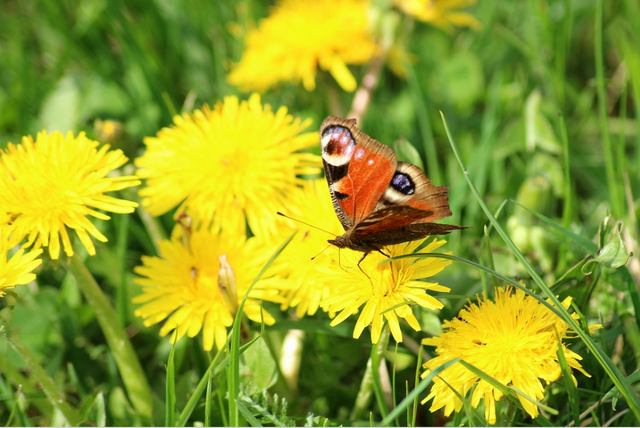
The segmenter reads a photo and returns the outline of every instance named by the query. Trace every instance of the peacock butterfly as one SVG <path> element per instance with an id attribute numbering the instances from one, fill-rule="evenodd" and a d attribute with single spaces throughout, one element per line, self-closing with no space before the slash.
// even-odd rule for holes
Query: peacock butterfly
<path id="1" fill-rule="evenodd" d="M 412 164 L 398 161 L 392 149 L 373 139 L 358 129 L 355 119 L 346 119 L 330 116 L 323 121 L 320 128 L 321 146 L 324 169 L 335 211 L 345 230 L 344 234 L 328 241 L 335 246 L 364 252 L 362 259 L 371 251 L 381 251 L 384 246 L 421 239 L 431 235 L 442 235 L 454 230 L 467 228 L 461 226 L 432 223 L 451 215 L 447 194 L 448 187 L 433 185 L 420 168 Z"/>

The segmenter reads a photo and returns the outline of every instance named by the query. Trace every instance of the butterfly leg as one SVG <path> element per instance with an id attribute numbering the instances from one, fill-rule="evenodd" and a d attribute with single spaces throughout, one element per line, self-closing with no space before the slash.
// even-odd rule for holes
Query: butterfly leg
<path id="1" fill-rule="evenodd" d="M 345 272 L 349 272 L 346 268 L 342 266 L 341 261 L 341 252 L 339 247 L 338 249 L 338 259 L 339 267 Z"/>
<path id="2" fill-rule="evenodd" d="M 363 256 L 361 258 L 358 262 L 357 265 L 361 272 L 371 281 L 371 279 L 369 275 L 362 269 L 361 264 L 361 263 L 366 257 L 369 253 L 370 252 L 364 252 Z"/>

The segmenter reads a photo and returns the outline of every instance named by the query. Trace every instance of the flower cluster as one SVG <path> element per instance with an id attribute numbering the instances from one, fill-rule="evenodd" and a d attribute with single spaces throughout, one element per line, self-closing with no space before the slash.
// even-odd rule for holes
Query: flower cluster
<path id="1" fill-rule="evenodd" d="M 145 140 L 147 151 L 135 161 L 139 176 L 147 180 L 140 192 L 143 206 L 152 214 L 159 215 L 177 207 L 176 219 L 189 218 L 189 226 L 178 225 L 172 239 L 159 242 L 160 256 L 143 257 L 143 265 L 137 268 L 137 283 L 143 286 L 142 293 L 133 300 L 144 304 L 135 311 L 148 326 L 166 320 L 160 330 L 161 336 L 172 332 L 172 342 L 187 334 L 191 338 L 202 332 L 204 349 L 221 348 L 241 302 L 247 296 L 243 312 L 253 321 L 273 324 L 274 318 L 260 303 L 269 302 L 286 305 L 292 282 L 285 270 L 273 266 L 250 291 L 249 287 L 280 242 L 287 238 L 277 233 L 285 226 L 275 212 L 285 211 L 290 202 L 302 196 L 300 192 L 307 182 L 299 176 L 320 173 L 320 158 L 306 151 L 317 144 L 317 133 L 302 132 L 311 123 L 292 117 L 283 106 L 273 112 L 268 104 L 262 105 L 259 94 L 252 94 L 246 102 L 234 97 L 227 97 L 212 109 L 205 107 L 192 113 L 176 117 L 172 126 Z"/>
<path id="2" fill-rule="evenodd" d="M 384 319 L 388 321 L 395 340 L 403 341 L 399 319 L 405 320 L 415 330 L 421 330 L 413 311 L 414 306 L 437 310 L 443 305 L 428 292 L 446 292 L 449 288 L 419 280 L 439 273 L 450 261 L 435 259 L 406 259 L 381 264 L 386 257 L 372 253 L 360 264 L 361 253 L 329 246 L 326 239 L 343 232 L 334 211 L 325 179 L 301 180 L 299 174 L 319 173 L 319 157 L 302 151 L 318 143 L 317 134 L 301 133 L 306 124 L 292 117 L 282 107 L 275 113 L 254 93 L 247 102 L 230 96 L 211 110 L 206 107 L 191 114 L 177 117 L 173 126 L 160 131 L 157 136 L 146 140 L 147 150 L 136 162 L 139 176 L 148 179 L 141 191 L 143 206 L 153 214 L 160 214 L 177 207 L 176 218 L 187 216 L 192 220 L 192 228 L 179 227 L 171 240 L 160 242 L 160 256 L 143 258 L 143 265 L 135 270 L 141 276 L 135 281 L 144 288 L 134 301 L 143 304 L 136 312 L 149 325 L 165 320 L 160 332 L 164 335 L 172 331 L 172 340 L 186 335 L 193 337 L 202 331 L 205 350 L 221 346 L 239 303 L 248 291 L 247 313 L 254 321 L 274 322 L 267 310 L 258 311 L 260 301 L 276 302 L 282 309 L 295 308 L 297 316 L 313 315 L 320 309 L 337 315 L 331 325 L 336 325 L 361 310 L 353 335 L 358 338 L 367 326 L 372 326 L 372 342 L 378 342 Z M 247 290 L 249 285 L 276 246 L 297 229 L 298 233 L 252 291 Z M 393 257 L 412 253 L 421 242 L 391 246 L 385 250 Z M 307 223 L 302 226 L 275 214 L 281 210 Z M 423 249 L 429 252 L 441 247 L 446 241 L 435 239 Z M 221 277 L 231 278 L 234 291 L 230 297 Z"/>
<path id="3" fill-rule="evenodd" d="M 353 318 L 353 337 L 357 339 L 368 329 L 372 343 L 385 343 L 382 336 L 402 343 L 408 330 L 422 331 L 420 312 L 442 310 L 448 287 L 431 280 L 452 263 L 449 251 L 432 258 L 447 242 L 434 237 L 385 247 L 379 252 L 362 253 L 329 245 L 326 241 L 345 232 L 334 210 L 327 183 L 321 176 L 321 158 L 316 154 L 319 141 L 316 131 L 307 131 L 313 121 L 297 118 L 284 107 L 272 108 L 255 92 L 245 100 L 230 95 L 215 104 L 173 117 L 173 123 L 144 140 L 145 150 L 135 161 L 136 175 L 121 175 L 120 169 L 128 160 L 124 153 L 79 134 L 42 131 L 0 151 L 0 298 L 10 288 L 33 281 L 45 248 L 50 259 L 60 259 L 61 251 L 73 258 L 75 238 L 90 256 L 96 253 L 94 240 L 105 242 L 107 233 L 91 220 L 109 220 L 107 213 L 132 213 L 139 204 L 109 194 L 144 183 L 139 192 L 143 212 L 152 216 L 173 215 L 175 223 L 170 239 L 157 239 L 157 255 L 143 255 L 134 282 L 140 286 L 135 313 L 146 327 L 159 324 L 159 334 L 173 341 L 200 336 L 204 350 L 222 350 L 241 305 L 247 318 L 256 323 L 275 324 L 277 308 L 300 317 L 328 312 L 333 327 Z M 533 418 L 538 417 L 537 401 L 544 400 L 545 386 L 562 376 L 557 350 L 562 350 L 569 367 L 589 376 L 580 365 L 581 357 L 563 344 L 569 326 L 548 309 L 522 290 L 497 289 L 494 301 L 484 296 L 442 326 L 445 332 L 422 342 L 435 348 L 435 357 L 424 364 L 424 378 L 437 372 L 425 402 L 432 400 L 430 411 L 444 410 L 445 416 L 461 410 L 467 397 L 474 408 L 484 401 L 486 420 L 496 423 L 496 405 L 504 393 L 462 364 L 453 364 L 439 372 L 441 366 L 459 358 L 506 386 L 515 388 L 521 407 Z M 242 57 L 230 72 L 227 80 L 241 90 L 264 92 L 282 83 L 301 84 L 308 92 L 315 89 L 319 71 L 328 73 L 343 91 L 355 91 L 357 84 L 352 69 L 402 49 L 398 46 L 381 49 L 374 19 L 381 6 L 369 0 L 281 0 L 257 26 L 247 31 Z M 474 4 L 476 0 L 391 0 L 394 7 L 412 17 L 448 30 L 455 26 L 480 27 L 479 21 L 460 9 Z M 106 121 L 99 124 L 101 139 L 116 140 L 124 131 L 118 122 Z M 267 270 L 263 270 L 280 244 L 292 234 L 296 234 Z M 566 310 L 572 301 L 569 297 L 561 303 Z M 280 210 L 292 218 L 276 216 Z"/>
<path id="4" fill-rule="evenodd" d="M 180 339 L 185 333 L 192 338 L 202 330 L 204 350 L 211 350 L 214 345 L 219 349 L 226 343 L 227 328 L 231 326 L 239 303 L 247 292 L 249 286 L 271 255 L 266 251 L 267 245 L 256 237 L 247 239 L 243 235 L 200 229 L 189 236 L 187 240 L 177 236 L 159 243 L 160 257 L 142 257 L 143 264 L 134 270 L 140 277 L 135 281 L 143 286 L 143 293 L 135 298 L 134 302 L 144 304 L 136 310 L 136 315 L 141 316 L 147 326 L 166 320 L 160 331 L 161 336 L 173 332 L 172 341 Z M 260 307 L 260 300 L 281 303 L 281 290 L 287 283 L 280 278 L 272 276 L 265 281 L 261 281 L 252 289 L 243 311 L 251 320 L 269 325 L 274 323 L 274 318 Z"/>

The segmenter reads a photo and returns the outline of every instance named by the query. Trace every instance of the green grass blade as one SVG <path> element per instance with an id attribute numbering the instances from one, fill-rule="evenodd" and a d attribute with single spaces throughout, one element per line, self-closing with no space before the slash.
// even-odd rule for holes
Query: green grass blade
<path id="1" fill-rule="evenodd" d="M 558 357 L 558 362 L 562 371 L 562 379 L 566 388 L 570 412 L 573 418 L 574 426 L 580 426 L 579 398 L 577 390 L 572 378 L 571 370 L 567 363 L 564 353 L 563 347 L 559 345 L 557 353 Z M 561 339 L 556 330 L 556 335 L 558 335 L 559 342 L 561 345 Z"/>
<path id="2" fill-rule="evenodd" d="M 238 401 L 236 404 L 238 410 L 247 421 L 253 427 L 261 427 L 263 426 L 260 422 L 252 413 L 242 402 Z"/>
<path id="3" fill-rule="evenodd" d="M 390 330 L 388 325 L 382 329 L 381 337 L 378 342 L 372 349 L 370 358 L 372 362 L 372 369 L 373 388 L 378 406 L 380 412 L 383 418 L 388 414 L 389 410 L 385 400 L 384 393 L 380 376 L 380 368 L 381 364 L 384 364 L 384 353 L 389 342 Z"/>
<path id="4" fill-rule="evenodd" d="M 595 21 L 595 55 L 596 83 L 598 99 L 598 108 L 601 136 L 602 140 L 608 191 L 610 196 L 611 209 L 613 214 L 616 218 L 621 218 L 624 210 L 623 193 L 616 177 L 616 166 L 614 160 L 614 150 L 609 129 L 607 108 L 606 85 L 604 73 L 604 36 L 603 32 L 604 8 L 604 0 L 597 0 L 595 8 L 596 12 Z"/>
<path id="5" fill-rule="evenodd" d="M 597 346 L 588 333 L 583 330 L 563 307 L 558 299 L 511 240 L 485 203 L 471 179 L 448 127 L 446 120 L 442 114 L 443 123 L 452 149 L 473 194 L 494 227 L 509 249 L 525 268 L 538 287 L 543 291 L 550 301 L 557 309 L 558 314 L 580 337 L 613 382 L 620 390 L 637 419 L 640 420 L 640 401 L 630 385 L 626 383 L 623 375 L 608 355 L 605 354 L 601 348 Z M 534 295 L 529 291 L 529 295 Z"/>
<path id="6" fill-rule="evenodd" d="M 428 175 L 434 183 L 442 183 L 442 174 L 440 170 L 440 165 L 438 159 L 435 140 L 427 106 L 424 99 L 414 68 L 409 59 L 405 58 L 404 64 L 407 71 L 407 82 L 414 100 L 414 104 L 416 107 L 417 119 L 425 151 L 427 170 Z"/>
<path id="7" fill-rule="evenodd" d="M 13 348 L 18 354 L 30 371 L 30 376 L 36 379 L 53 408 L 61 413 L 66 421 L 71 426 L 77 426 L 80 422 L 80 418 L 75 409 L 73 409 L 65 399 L 64 394 L 56 386 L 53 380 L 48 374 L 17 334 L 11 331 L 7 332 L 5 325 L 0 325 L 0 333 L 4 331 L 7 342 L 10 343 Z"/>
<path id="8" fill-rule="evenodd" d="M 211 372 L 209 372 L 208 379 L 206 387 L 205 402 L 205 415 L 204 426 L 208 427 L 212 426 L 211 423 L 211 414 L 212 392 L 212 381 L 213 377 Z"/>
<path id="9" fill-rule="evenodd" d="M 486 256 L 488 265 L 491 269 L 495 270 L 495 266 L 493 256 L 490 235 L 488 226 L 484 226 L 484 244 L 486 251 Z M 483 291 L 488 294 L 488 289 L 487 278 L 484 272 L 481 276 Z M 494 276 L 492 282 L 492 287 L 494 288 L 498 285 L 496 281 Z"/>
<path id="10" fill-rule="evenodd" d="M 546 216 L 523 205 L 514 200 L 510 200 L 510 202 L 527 211 L 555 230 L 580 246 L 591 255 L 596 255 L 599 247 L 592 241 L 564 227 L 559 225 L 554 221 Z"/>
<path id="11" fill-rule="evenodd" d="M 97 319 L 118 367 L 123 382 L 127 390 L 129 399 L 140 416 L 150 420 L 152 412 L 152 392 L 142 366 L 127 334 L 118 319 L 115 311 L 105 294 L 78 254 L 74 254 L 68 261 L 67 268 L 74 278 L 79 288 L 93 309 Z"/>
<path id="12" fill-rule="evenodd" d="M 166 383 L 165 400 L 165 426 L 170 427 L 175 426 L 176 401 L 175 380 L 175 351 L 177 342 L 174 342 L 167 363 Z"/>
<path id="13" fill-rule="evenodd" d="M 422 361 L 423 353 L 423 346 L 421 343 L 418 352 L 414 382 L 414 385 L 417 387 L 420 381 L 420 374 L 422 369 L 423 359 Z M 416 426 L 417 412 L 419 401 L 418 396 L 416 396 L 413 401 L 412 412 L 412 416 L 411 423 L 407 425 L 414 427 Z"/>
<path id="14" fill-rule="evenodd" d="M 559 115 L 560 127 L 560 133 L 563 150 L 564 187 L 563 192 L 563 227 L 568 228 L 573 217 L 573 187 L 572 183 L 570 153 L 567 131 L 564 117 L 561 112 Z"/>
<path id="15" fill-rule="evenodd" d="M 181 413 L 178 419 L 177 426 L 182 427 L 186 426 L 189 418 L 196 407 L 200 398 L 204 392 L 209 380 L 210 373 L 216 374 L 215 369 L 220 366 L 224 367 L 223 363 L 221 363 L 222 358 L 225 353 L 222 351 L 218 351 L 206 370 Z M 226 343 L 221 349 L 225 349 L 230 340 L 230 335 L 228 335 Z"/>
<path id="16" fill-rule="evenodd" d="M 229 422 L 231 426 L 238 426 L 239 421 L 237 405 L 240 388 L 239 366 L 240 346 L 240 333 L 244 306 L 247 299 L 254 286 L 293 238 L 298 231 L 295 231 L 278 247 L 274 253 L 261 270 L 248 288 L 238 308 L 232 329 L 231 340 L 229 348 L 229 356 L 230 360 L 228 381 L 229 403 Z"/>
<path id="17" fill-rule="evenodd" d="M 516 406 L 521 407 L 518 397 L 515 395 L 520 395 L 532 403 L 550 413 L 557 415 L 558 411 L 539 402 L 519 389 L 511 385 L 509 386 L 504 385 L 486 373 L 461 359 L 460 363 L 483 380 L 491 385 L 505 396 L 509 398 Z"/>
<path id="18" fill-rule="evenodd" d="M 115 252 L 116 260 L 118 264 L 119 276 L 116 291 L 116 312 L 119 320 L 123 325 L 127 325 L 127 319 L 129 303 L 130 299 L 128 294 L 127 283 L 128 272 L 126 264 L 126 259 L 131 216 L 125 215 L 117 217 L 118 221 L 115 223 L 117 231 L 117 236 Z"/>
<path id="19" fill-rule="evenodd" d="M 456 358 L 432 370 L 427 377 L 420 382 L 413 391 L 402 400 L 397 407 L 396 407 L 376 426 L 391 426 L 392 422 L 404 412 L 406 408 L 412 405 L 413 401 L 418 399 L 419 395 L 428 387 L 434 377 L 450 366 L 460 361 L 460 359 Z"/>

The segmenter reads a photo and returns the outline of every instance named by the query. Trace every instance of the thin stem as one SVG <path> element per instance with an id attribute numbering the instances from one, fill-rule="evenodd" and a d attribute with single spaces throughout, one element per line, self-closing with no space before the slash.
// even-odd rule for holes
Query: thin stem
<path id="1" fill-rule="evenodd" d="M 149 212 L 140 205 L 137 210 L 137 212 L 148 233 L 152 240 L 157 252 L 159 252 L 158 242 L 167 239 L 166 234 L 159 221 L 157 217 L 152 216 Z"/>
<path id="2" fill-rule="evenodd" d="M 384 362 L 384 352 L 387 348 L 390 337 L 390 330 L 387 324 L 382 330 L 378 343 L 374 347 L 367 364 L 350 418 L 352 421 L 363 419 L 367 413 L 373 396 L 376 381 L 373 369 L 374 363 L 376 366 L 376 371 Z M 378 402 L 384 414 L 388 413 L 383 399 L 377 395 Z"/>
<path id="3" fill-rule="evenodd" d="M 31 375 L 39 384 L 53 407 L 61 412 L 69 426 L 77 426 L 80 421 L 80 417 L 73 408 L 72 409 L 66 401 L 63 393 L 57 389 L 52 379 L 51 379 L 35 357 L 22 341 L 17 334 L 8 331 L 6 335 L 7 340 L 25 363 L 29 370 Z"/>
<path id="4" fill-rule="evenodd" d="M 112 306 L 92 275 L 78 255 L 77 254 L 69 258 L 67 265 L 68 271 L 73 275 L 79 288 L 94 311 L 97 319 L 117 365 L 124 384 L 127 390 L 129 398 L 139 415 L 150 420 L 152 412 L 152 395 L 151 390 L 141 365 L 125 331 L 120 323 Z"/>
<path id="5" fill-rule="evenodd" d="M 128 235 L 130 228 L 131 215 L 119 216 L 119 220 L 116 224 L 117 229 L 116 256 L 119 272 L 118 284 L 116 292 L 116 311 L 119 321 L 123 324 L 127 323 L 127 318 L 129 302 L 129 298 L 127 286 L 127 280 L 128 272 L 126 268 L 126 258 Z"/>
<path id="6" fill-rule="evenodd" d="M 349 112 L 346 118 L 355 118 L 357 122 L 360 122 L 366 113 L 371 102 L 374 90 L 377 87 L 385 53 L 383 52 L 374 59 L 370 67 L 364 77 L 363 77 L 361 85 L 356 92 Z"/>
<path id="7" fill-rule="evenodd" d="M 293 329 L 288 331 L 284 339 L 282 346 L 282 352 L 279 363 L 281 372 L 291 392 L 296 394 L 298 391 L 298 380 L 302 357 L 303 341 L 306 333 L 302 330 Z"/>
<path id="8" fill-rule="evenodd" d="M 443 183 L 443 178 L 440 169 L 440 164 L 438 160 L 435 140 L 427 106 L 417 77 L 415 71 L 408 58 L 404 58 L 404 63 L 407 70 L 407 81 L 415 103 L 418 123 L 425 151 L 427 169 L 426 170 L 432 182 L 437 183 Z"/>
<path id="9" fill-rule="evenodd" d="M 616 169 L 611 138 L 608 125 L 608 121 L 607 104 L 604 71 L 604 52 L 603 19 L 604 11 L 603 0 L 597 0 L 596 5 L 595 30 L 595 43 L 596 77 L 598 101 L 600 125 L 603 147 L 603 152 L 608 188 L 610 194 L 611 200 L 610 199 L 612 214 L 619 219 L 623 212 L 621 200 L 621 194 L 615 171 Z"/>

